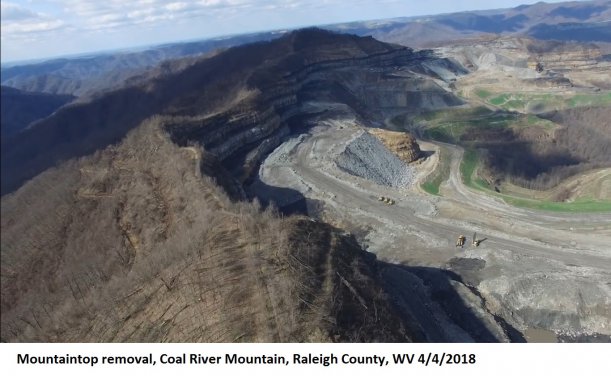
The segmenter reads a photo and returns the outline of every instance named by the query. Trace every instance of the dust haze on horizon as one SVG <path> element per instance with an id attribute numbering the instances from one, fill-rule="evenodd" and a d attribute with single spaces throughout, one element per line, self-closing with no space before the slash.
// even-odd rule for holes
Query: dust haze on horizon
<path id="1" fill-rule="evenodd" d="M 427 15 L 473 10 L 508 8 L 536 2 L 521 0 L 475 0 L 459 2 L 444 0 L 427 3 L 392 0 L 373 1 L 369 0 L 359 0 L 349 3 L 337 0 L 317 1 L 292 0 L 288 1 L 226 0 L 171 1 L 157 0 L 140 0 L 129 2 L 114 0 L 103 2 L 91 0 L 13 0 L 1 2 L 1 59 L 3 63 L 42 59 L 110 50 L 125 49 L 180 41 L 201 39 L 243 33 L 356 21 Z M 550 0 L 551 4 L 560 1 Z"/>

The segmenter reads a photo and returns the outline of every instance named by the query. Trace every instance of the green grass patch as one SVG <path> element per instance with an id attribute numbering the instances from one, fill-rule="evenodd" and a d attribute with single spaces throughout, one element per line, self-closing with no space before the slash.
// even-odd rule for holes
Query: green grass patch
<path id="1" fill-rule="evenodd" d="M 477 89 L 475 92 L 475 93 L 478 97 L 482 99 L 486 99 L 490 97 L 492 94 L 491 92 L 484 89 Z"/>
<path id="2" fill-rule="evenodd" d="M 514 206 L 533 209 L 549 211 L 562 212 L 611 212 L 611 201 L 579 200 L 572 202 L 553 202 L 512 197 L 511 196 L 501 195 L 503 200 L 509 204 Z"/>
<path id="3" fill-rule="evenodd" d="M 496 96 L 488 100 L 488 102 L 496 106 L 500 106 L 506 102 L 508 101 L 509 95 L 507 94 L 501 94 L 503 95 Z"/>
<path id="4" fill-rule="evenodd" d="M 449 156 L 445 148 L 440 148 L 439 164 L 436 170 L 428 176 L 425 182 L 421 184 L 422 189 L 428 193 L 434 195 L 439 195 L 440 185 L 449 178 L 450 170 L 450 163 Z"/>
<path id="5" fill-rule="evenodd" d="M 541 119 L 538 116 L 530 114 L 527 117 L 527 121 L 528 125 L 534 125 L 538 123 Z"/>
<path id="6" fill-rule="evenodd" d="M 598 94 L 582 94 L 576 95 L 569 99 L 568 99 L 567 103 L 569 107 L 597 106 L 607 106 L 611 105 L 611 92 L 606 93 Z"/>
<path id="7" fill-rule="evenodd" d="M 466 149 L 460 166 L 460 170 L 463 181 L 466 186 L 479 190 L 491 195 L 502 198 L 507 203 L 514 206 L 532 209 L 559 212 L 611 212 L 611 201 L 600 201 L 588 199 L 583 199 L 572 202 L 555 202 L 540 200 L 515 197 L 495 192 L 484 179 L 474 175 L 476 169 L 479 161 L 477 151 L 473 149 Z"/>
<path id="8" fill-rule="evenodd" d="M 513 206 L 546 211 L 583 213 L 592 212 L 611 212 L 611 201 L 600 201 L 588 199 L 582 199 L 571 202 L 555 202 L 540 200 L 515 197 L 493 191 L 488 183 L 483 179 L 474 175 L 479 161 L 477 151 L 473 149 L 466 149 L 463 156 L 460 166 L 460 170 L 463 183 L 467 186 L 478 190 L 483 191 L 487 194 L 499 197 L 509 204 Z"/>
<path id="9" fill-rule="evenodd" d="M 426 181 L 420 186 L 428 193 L 434 195 L 440 196 L 439 191 L 441 181 Z"/>
<path id="10" fill-rule="evenodd" d="M 458 108 L 449 108 L 449 109 L 424 112 L 415 118 L 416 121 L 438 122 L 451 121 L 462 121 L 485 116 L 493 114 L 493 111 L 483 106 L 478 107 Z"/>
<path id="11" fill-rule="evenodd" d="M 430 128 L 432 129 L 427 129 L 425 132 L 425 136 L 428 138 L 439 141 L 446 142 L 450 142 L 452 143 L 456 141 L 453 134 L 449 128 Z"/>
<path id="12" fill-rule="evenodd" d="M 477 166 L 478 158 L 476 150 L 472 149 L 466 149 L 464 153 L 463 158 L 460 165 L 460 170 L 463 182 L 466 186 L 474 187 L 473 180 L 473 174 Z"/>
<path id="13" fill-rule="evenodd" d="M 560 94 L 515 93 L 492 94 L 481 98 L 489 103 L 502 109 L 514 111 L 516 110 L 526 112 L 535 109 L 538 111 L 579 107 L 588 106 L 606 106 L 611 105 L 611 92 L 605 92 L 601 93 L 564 95 Z"/>
<path id="14" fill-rule="evenodd" d="M 425 135 L 431 139 L 445 142 L 458 143 L 464 133 L 475 128 L 481 129 L 486 128 L 501 128 L 508 127 L 525 115 L 501 112 L 495 112 L 483 107 L 475 108 L 448 110 L 427 113 L 420 115 L 416 120 L 426 123 Z"/>
<path id="15" fill-rule="evenodd" d="M 493 111 L 484 107 L 451 109 L 424 113 L 414 119 L 426 125 L 425 136 L 431 139 L 456 144 L 461 144 L 466 147 L 460 166 L 461 177 L 464 184 L 471 188 L 502 199 L 509 204 L 515 206 L 540 210 L 570 212 L 604 212 L 611 211 L 611 202 L 584 199 L 573 202 L 557 202 L 517 197 L 497 192 L 488 182 L 476 174 L 479 161 L 478 152 L 472 147 L 468 147 L 471 143 L 460 142 L 461 136 L 467 132 L 475 132 L 495 128 L 540 127 L 549 130 L 557 126 L 555 123 L 532 114 L 527 115 L 511 112 Z M 445 149 L 441 147 L 439 167 L 421 185 L 422 189 L 431 195 L 440 195 L 440 185 L 449 178 L 450 168 L 450 157 Z M 557 98 L 549 94 L 542 94 L 537 97 L 539 101 L 553 101 Z M 508 95 L 496 99 L 504 103 L 509 99 Z M 579 103 L 585 103 L 586 99 L 581 98 Z M 519 102 L 513 102 L 516 106 Z"/>
<path id="16" fill-rule="evenodd" d="M 520 109 L 524 108 L 526 104 L 523 100 L 517 99 L 512 99 L 505 102 L 505 107 L 509 108 L 510 109 Z"/>
<path id="17" fill-rule="evenodd" d="M 486 189 L 490 189 L 490 186 L 488 182 L 483 179 L 479 177 L 476 177 L 474 181 L 475 185 L 486 188 Z"/>

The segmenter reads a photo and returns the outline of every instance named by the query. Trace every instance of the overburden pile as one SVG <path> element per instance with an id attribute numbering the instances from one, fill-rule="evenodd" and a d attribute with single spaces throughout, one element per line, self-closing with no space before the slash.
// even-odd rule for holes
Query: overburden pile
<path id="1" fill-rule="evenodd" d="M 367 132 L 362 132 L 354 139 L 336 159 L 336 163 L 339 168 L 353 175 L 358 176 L 371 181 L 377 184 L 398 188 L 407 186 L 411 184 L 413 180 L 413 171 L 409 166 L 386 148 L 382 142 Z"/>

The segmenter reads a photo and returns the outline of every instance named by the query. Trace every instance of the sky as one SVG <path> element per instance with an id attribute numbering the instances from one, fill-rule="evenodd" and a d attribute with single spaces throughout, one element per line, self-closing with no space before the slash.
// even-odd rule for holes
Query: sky
<path id="1" fill-rule="evenodd" d="M 27 60 L 159 44 L 178 41 L 203 39 L 218 36 L 352 21 L 435 14 L 459 11 L 515 7 L 520 4 L 537 2 L 529 0 L 431 0 L 427 1 L 417 0 L 237 0 L 14 0 L 7 1 L 1 0 L 1 62 Z"/>

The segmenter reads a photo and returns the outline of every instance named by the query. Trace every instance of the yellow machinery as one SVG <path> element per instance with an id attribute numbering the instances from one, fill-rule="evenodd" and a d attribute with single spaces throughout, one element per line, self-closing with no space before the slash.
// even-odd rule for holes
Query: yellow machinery
<path id="1" fill-rule="evenodd" d="M 481 243 L 482 242 L 488 238 L 478 239 L 477 239 L 475 231 L 473 235 L 472 245 L 478 248 Z"/>
<path id="2" fill-rule="evenodd" d="M 378 201 L 380 201 L 388 205 L 394 205 L 395 203 L 395 201 L 394 200 L 387 197 L 381 196 L 379 198 L 378 196 Z"/>
<path id="3" fill-rule="evenodd" d="M 481 243 L 483 239 L 477 239 L 477 233 L 474 232 L 473 235 L 473 242 L 472 240 L 471 245 L 473 245 L 477 247 L 479 247 L 479 243 Z"/>
<path id="4" fill-rule="evenodd" d="M 461 249 L 464 245 L 466 240 L 466 237 L 464 235 L 460 235 L 457 240 L 456 245 L 456 247 L 459 247 L 460 245 Z"/>

